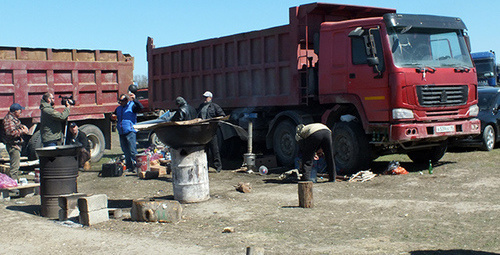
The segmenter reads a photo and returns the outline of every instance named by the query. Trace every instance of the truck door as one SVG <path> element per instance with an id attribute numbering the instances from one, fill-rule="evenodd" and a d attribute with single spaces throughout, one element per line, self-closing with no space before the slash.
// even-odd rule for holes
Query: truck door
<path id="1" fill-rule="evenodd" d="M 349 93 L 358 95 L 364 107 L 367 117 L 370 122 L 385 121 L 389 121 L 390 105 L 390 98 L 388 82 L 388 75 L 386 71 L 386 66 L 383 51 L 380 28 L 374 26 L 372 27 L 363 27 L 361 32 L 355 36 L 349 35 L 351 48 L 350 60 L 348 63 L 348 87 L 347 89 Z"/>

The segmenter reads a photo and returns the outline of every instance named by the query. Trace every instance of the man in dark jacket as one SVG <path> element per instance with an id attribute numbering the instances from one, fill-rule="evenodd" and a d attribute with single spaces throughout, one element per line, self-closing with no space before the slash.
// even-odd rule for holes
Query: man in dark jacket
<path id="1" fill-rule="evenodd" d="M 176 104 L 178 107 L 178 109 L 172 118 L 171 121 L 183 121 L 195 119 L 197 115 L 195 108 L 188 104 L 187 104 L 186 100 L 182 97 L 177 97 L 176 100 Z"/>
<path id="2" fill-rule="evenodd" d="M 61 112 L 56 111 L 54 108 L 55 101 L 54 100 L 54 94 L 47 92 L 42 97 L 40 105 L 41 112 L 40 123 L 40 129 L 42 141 L 44 147 L 60 145 L 62 141 L 63 135 L 63 127 L 66 122 L 70 112 L 70 105 L 69 100 L 66 100 L 66 108 Z"/>
<path id="3" fill-rule="evenodd" d="M 82 147 L 78 150 L 79 169 L 83 169 L 86 162 L 90 160 L 91 157 L 90 152 L 90 144 L 88 140 L 87 135 L 82 131 L 80 131 L 76 123 L 72 122 L 69 126 L 69 131 L 68 135 L 66 139 L 66 144 L 69 145 L 78 145 Z"/>
<path id="4" fill-rule="evenodd" d="M 120 140 L 120 144 L 125 157 L 127 170 L 130 172 L 135 172 L 135 159 L 137 152 L 136 135 L 137 131 L 134 129 L 133 125 L 137 123 L 137 113 L 143 109 L 143 105 L 138 101 L 133 93 L 119 95 L 119 105 L 112 116 L 113 119 L 117 119 L 117 129 L 119 134 Z"/>
<path id="5" fill-rule="evenodd" d="M 221 107 L 215 103 L 212 102 L 213 95 L 210 91 L 206 91 L 203 95 L 205 99 L 203 103 L 199 106 L 198 111 L 198 117 L 205 119 L 209 119 L 221 116 L 225 116 L 225 114 Z M 212 164 L 215 168 L 217 172 L 221 172 L 222 166 L 219 152 L 217 135 L 215 135 L 211 141 L 207 144 L 207 148 L 209 157 L 208 158 L 209 164 Z"/>
<path id="6" fill-rule="evenodd" d="M 18 172 L 20 165 L 20 156 L 23 140 L 22 136 L 29 132 L 28 128 L 22 124 L 19 118 L 23 109 L 26 109 L 17 103 L 15 103 L 10 106 L 10 110 L 5 117 L 3 121 L 3 127 L 4 129 L 3 136 L 4 134 L 3 141 L 6 145 L 6 148 L 9 154 L 10 162 L 10 169 L 6 174 L 14 180 L 18 180 Z"/>

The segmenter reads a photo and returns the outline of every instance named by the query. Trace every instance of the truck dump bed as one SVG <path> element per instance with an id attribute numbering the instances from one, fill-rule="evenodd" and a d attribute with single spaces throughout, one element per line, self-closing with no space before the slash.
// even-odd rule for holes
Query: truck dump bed
<path id="1" fill-rule="evenodd" d="M 39 106 L 42 95 L 47 92 L 54 93 L 56 100 L 56 109 L 61 108 L 59 96 L 73 96 L 77 105 L 72 107 L 69 120 L 77 120 L 97 118 L 102 119 L 105 113 L 113 112 L 117 105 L 117 98 L 120 93 L 126 93 L 128 87 L 133 81 L 133 57 L 120 51 L 35 48 L 9 47 L 0 47 L 0 118 L 4 117 L 9 110 L 10 105 L 15 102 L 27 108 L 23 112 L 21 118 L 32 118 L 32 122 L 37 123 L 40 119 L 40 113 Z"/>
<path id="2" fill-rule="evenodd" d="M 152 38 L 148 38 L 149 97 L 152 108 L 175 109 L 175 98 L 182 95 L 191 105 L 196 106 L 202 102 L 202 93 L 208 89 L 214 93 L 215 101 L 225 108 L 297 105 L 307 102 L 306 97 L 312 97 L 301 85 L 300 69 L 314 64 L 318 60 L 313 50 L 313 35 L 319 33 L 321 22 L 334 21 L 379 16 L 389 12 L 396 12 L 393 9 L 317 3 L 290 8 L 290 21 L 288 25 L 195 42 L 159 48 L 155 48 Z"/>

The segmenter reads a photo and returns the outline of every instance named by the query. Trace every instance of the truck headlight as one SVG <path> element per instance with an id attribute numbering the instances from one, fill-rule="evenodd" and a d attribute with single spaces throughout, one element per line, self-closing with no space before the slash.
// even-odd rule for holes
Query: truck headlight
<path id="1" fill-rule="evenodd" d="M 399 108 L 395 108 L 397 109 L 393 109 L 392 112 L 393 119 L 413 119 L 414 117 L 413 111 L 409 109 Z"/>
<path id="2" fill-rule="evenodd" d="M 479 112 L 479 108 L 478 105 L 472 105 L 471 107 L 470 105 L 469 112 L 469 116 L 477 116 Z"/>

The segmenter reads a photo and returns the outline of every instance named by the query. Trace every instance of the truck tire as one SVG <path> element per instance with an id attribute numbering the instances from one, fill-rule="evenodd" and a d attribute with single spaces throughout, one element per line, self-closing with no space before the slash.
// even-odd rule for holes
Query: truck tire
<path id="1" fill-rule="evenodd" d="M 436 163 L 437 162 L 445 155 L 447 148 L 447 143 L 445 142 L 438 146 L 437 146 L 425 149 L 413 151 L 411 151 L 407 153 L 408 157 L 415 163 L 419 163 L 420 164 L 424 163 L 428 163 L 430 159 L 432 163 Z"/>
<path id="2" fill-rule="evenodd" d="M 494 149 L 496 141 L 496 135 L 495 130 L 492 125 L 487 125 L 484 130 L 482 136 L 482 144 L 481 149 L 485 151 L 490 151 Z"/>
<path id="3" fill-rule="evenodd" d="M 27 154 L 28 160 L 34 160 L 38 159 L 38 154 L 37 156 L 36 149 L 38 148 L 42 148 L 43 146 L 42 142 L 41 135 L 40 131 L 36 131 L 31 137 L 29 141 L 28 142 L 26 149 L 27 149 Z"/>
<path id="4" fill-rule="evenodd" d="M 368 169 L 371 161 L 370 145 L 362 128 L 359 124 L 352 122 L 339 122 L 335 123 L 332 138 L 334 150 L 334 155 L 337 172 L 341 174 L 351 174 Z"/>
<path id="5" fill-rule="evenodd" d="M 293 166 L 294 162 L 299 150 L 298 145 L 295 139 L 296 127 L 291 121 L 287 120 L 279 123 L 274 132 L 273 141 L 273 148 L 279 163 L 284 166 Z"/>
<path id="6" fill-rule="evenodd" d="M 158 137 L 156 133 L 154 131 L 150 134 L 149 141 L 149 145 L 154 145 L 155 147 L 160 146 L 166 147 L 166 145 L 162 142 L 161 141 Z"/>
<path id="7" fill-rule="evenodd" d="M 91 150 L 90 152 L 91 156 L 91 162 L 95 163 L 96 162 L 100 161 L 104 154 L 105 148 L 105 140 L 104 136 L 102 132 L 97 126 L 90 124 L 85 124 L 80 127 L 80 130 L 86 134 L 90 144 Z"/>

